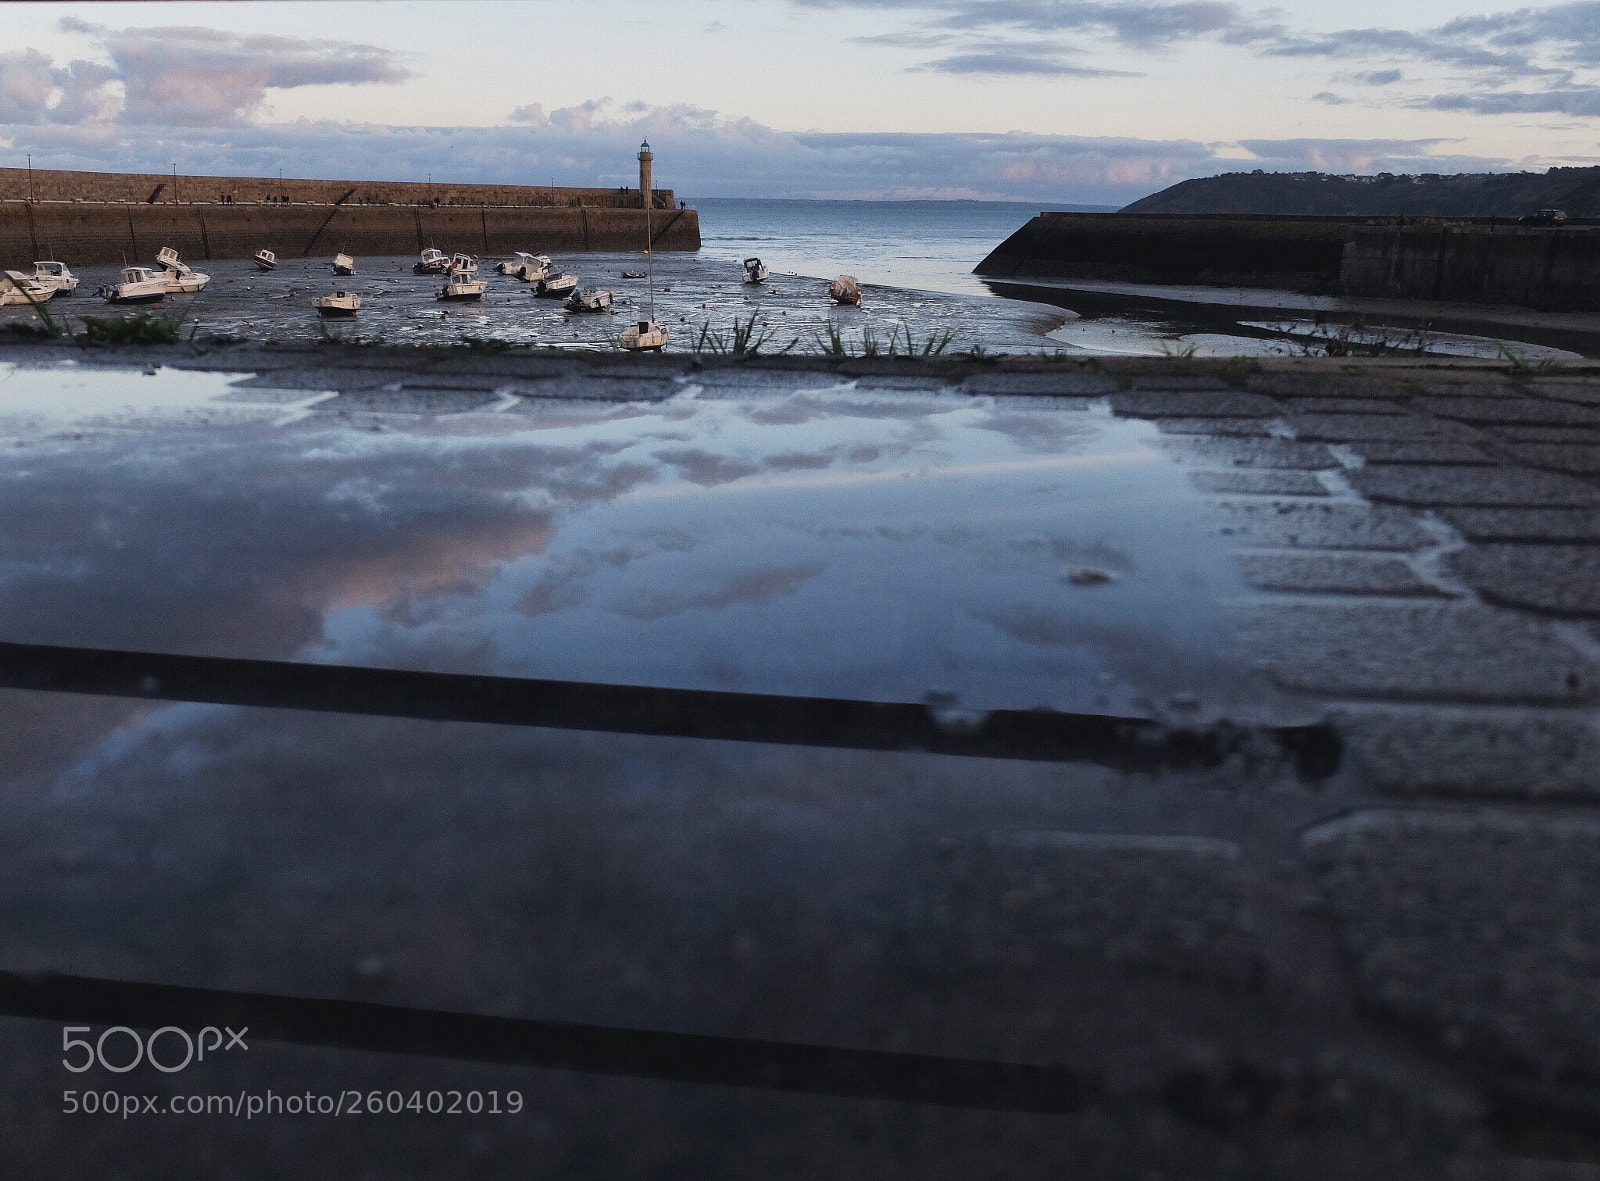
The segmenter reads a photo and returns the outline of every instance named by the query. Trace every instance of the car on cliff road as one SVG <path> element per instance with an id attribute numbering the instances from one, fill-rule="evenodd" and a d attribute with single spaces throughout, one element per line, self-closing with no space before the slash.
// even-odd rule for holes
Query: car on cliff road
<path id="1" fill-rule="evenodd" d="M 1544 209 L 1519 218 L 1517 224 L 1527 226 L 1550 226 L 1561 225 L 1567 221 L 1567 214 L 1561 209 Z"/>

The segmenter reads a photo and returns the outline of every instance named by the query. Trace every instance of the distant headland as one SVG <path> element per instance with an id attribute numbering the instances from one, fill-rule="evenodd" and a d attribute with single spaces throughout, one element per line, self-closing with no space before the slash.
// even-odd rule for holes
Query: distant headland
<path id="1" fill-rule="evenodd" d="M 1295 173 L 1241 172 L 1184 181 L 1128 205 L 1122 212 L 1138 214 L 1471 217 L 1519 217 L 1542 209 L 1559 208 L 1574 218 L 1600 217 L 1600 167 L 1561 167 L 1542 172 L 1352 176 L 1310 172 Z"/>

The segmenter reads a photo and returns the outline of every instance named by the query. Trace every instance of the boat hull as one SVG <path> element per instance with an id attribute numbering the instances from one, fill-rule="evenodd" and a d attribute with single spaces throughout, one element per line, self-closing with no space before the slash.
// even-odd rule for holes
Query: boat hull
<path id="1" fill-rule="evenodd" d="M 166 291 L 153 292 L 124 295 L 114 292 L 107 294 L 104 300 L 109 304 L 146 304 L 160 302 L 165 298 Z"/>

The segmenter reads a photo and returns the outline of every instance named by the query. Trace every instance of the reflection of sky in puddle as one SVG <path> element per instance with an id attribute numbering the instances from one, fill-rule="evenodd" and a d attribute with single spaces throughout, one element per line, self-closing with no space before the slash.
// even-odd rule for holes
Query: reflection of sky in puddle
<path id="1" fill-rule="evenodd" d="M 603 681 L 900 700 L 953 693 L 962 705 L 1132 711 L 1197 694 L 1207 715 L 1259 701 L 1260 687 L 1234 664 L 1211 603 L 1240 592 L 1230 561 L 1182 474 L 1152 446 L 1154 428 L 1079 404 L 835 387 L 759 396 L 712 396 L 693 387 L 653 405 L 528 401 L 509 410 L 432 419 L 389 415 L 389 431 L 355 430 L 313 405 L 302 417 L 196 427 L 154 423 L 141 439 L 88 435 L 69 447 L 0 464 L 0 604 L 10 638 Z"/>

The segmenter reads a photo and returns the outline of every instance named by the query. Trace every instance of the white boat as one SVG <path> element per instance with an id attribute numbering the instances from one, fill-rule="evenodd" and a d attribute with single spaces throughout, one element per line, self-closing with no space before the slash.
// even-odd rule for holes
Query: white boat
<path id="1" fill-rule="evenodd" d="M 148 303 L 162 300 L 168 292 L 169 273 L 165 270 L 130 266 L 122 269 L 122 281 L 101 290 L 107 303 Z"/>
<path id="2" fill-rule="evenodd" d="M 577 276 L 563 273 L 555 273 L 536 281 L 533 294 L 537 297 L 554 298 L 563 298 L 575 290 L 579 281 Z"/>
<path id="3" fill-rule="evenodd" d="M 266 249 L 260 249 L 253 256 L 253 260 L 258 269 L 262 271 L 273 271 L 277 265 L 276 255 L 273 251 Z"/>
<path id="4" fill-rule="evenodd" d="M 163 247 L 158 252 L 157 259 L 161 269 L 155 273 L 164 279 L 167 293 L 193 293 L 202 290 L 210 280 L 210 275 L 193 271 L 189 266 L 181 261 L 177 252 L 172 247 Z"/>
<path id="5" fill-rule="evenodd" d="M 747 284 L 759 284 L 765 282 L 770 276 L 770 270 L 757 256 L 743 260 L 743 282 Z"/>
<path id="6" fill-rule="evenodd" d="M 525 252 L 516 252 L 516 260 L 500 264 L 503 274 L 531 283 L 536 282 L 548 276 L 551 270 L 552 264 L 548 256 L 529 254 Z"/>
<path id="7" fill-rule="evenodd" d="M 337 253 L 332 262 L 332 268 L 335 275 L 342 276 L 351 276 L 355 274 L 356 267 L 354 259 L 346 253 Z"/>
<path id="8" fill-rule="evenodd" d="M 828 296 L 835 303 L 842 305 L 859 306 L 862 298 L 861 288 L 858 280 L 852 275 L 839 275 L 828 288 Z"/>
<path id="9" fill-rule="evenodd" d="M 362 302 L 359 293 L 337 290 L 332 293 L 317 297 L 313 301 L 313 305 L 321 316 L 328 318 L 353 317 L 359 310 Z"/>
<path id="10" fill-rule="evenodd" d="M 436 300 L 477 300 L 487 291 L 489 284 L 487 280 L 474 278 L 469 272 L 452 270 L 443 286 L 436 291 Z"/>
<path id="11" fill-rule="evenodd" d="M 413 268 L 415 274 L 443 274 L 449 269 L 449 257 L 435 247 L 428 247 L 421 252 L 420 259 Z"/>
<path id="12" fill-rule="evenodd" d="M 450 257 L 448 270 L 452 273 L 458 272 L 468 274 L 474 274 L 478 269 L 478 262 L 475 257 L 462 253 L 454 253 Z"/>
<path id="13" fill-rule="evenodd" d="M 35 261 L 33 281 L 38 287 L 48 287 L 57 295 L 70 295 L 79 287 L 79 280 L 67 267 L 63 262 L 48 261 Z"/>
<path id="14" fill-rule="evenodd" d="M 184 265 L 180 264 L 180 269 L 168 269 L 165 274 L 168 293 L 194 293 L 203 289 L 210 282 L 210 276 L 204 273 L 196 272 Z"/>
<path id="15" fill-rule="evenodd" d="M 609 290 L 602 291 L 595 289 L 587 291 L 574 291 L 563 306 L 570 312 L 599 312 L 608 310 L 612 307 L 614 299 L 613 292 Z"/>
<path id="16" fill-rule="evenodd" d="M 57 293 L 53 287 L 42 286 L 35 279 L 20 272 L 7 270 L 0 279 L 0 307 L 21 306 L 30 306 L 48 301 Z"/>
<path id="17" fill-rule="evenodd" d="M 629 351 L 661 351 L 670 340 L 670 329 L 651 320 L 638 322 L 622 332 L 619 337 L 619 343 L 622 348 Z"/>

